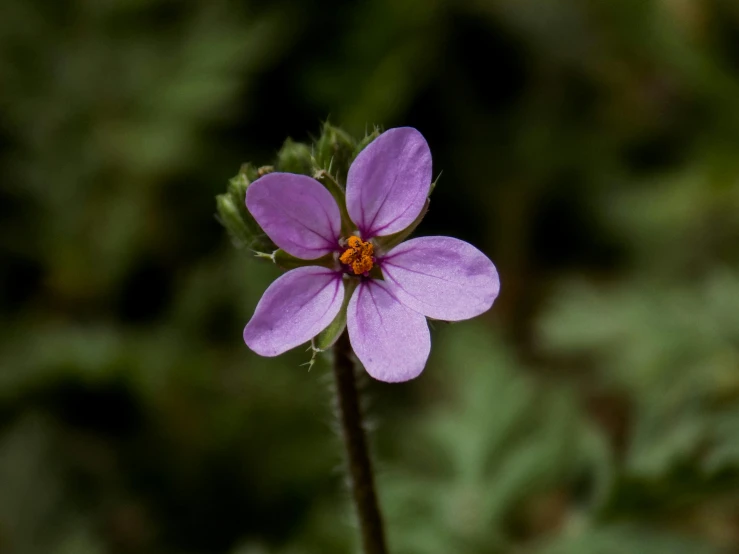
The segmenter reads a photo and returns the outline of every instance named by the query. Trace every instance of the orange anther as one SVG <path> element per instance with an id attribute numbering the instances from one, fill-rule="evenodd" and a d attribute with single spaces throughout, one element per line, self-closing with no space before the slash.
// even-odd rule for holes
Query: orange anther
<path id="1" fill-rule="evenodd" d="M 364 274 L 373 268 L 373 257 L 374 249 L 373 245 L 369 242 L 362 241 L 358 236 L 352 236 L 347 239 L 348 248 L 340 255 L 339 260 L 344 264 L 350 267 L 351 271 L 356 275 Z"/>

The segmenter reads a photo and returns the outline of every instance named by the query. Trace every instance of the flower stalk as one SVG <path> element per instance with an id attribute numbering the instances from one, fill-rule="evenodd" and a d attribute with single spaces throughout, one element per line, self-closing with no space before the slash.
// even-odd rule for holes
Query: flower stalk
<path id="1" fill-rule="evenodd" d="M 371 461 L 362 416 L 355 375 L 355 367 L 348 335 L 345 331 L 339 338 L 333 348 L 333 367 L 336 389 L 338 415 L 341 425 L 341 430 L 346 453 L 346 462 L 352 495 L 359 524 L 364 554 L 387 554 L 387 549 L 382 518 L 377 498 Z"/>

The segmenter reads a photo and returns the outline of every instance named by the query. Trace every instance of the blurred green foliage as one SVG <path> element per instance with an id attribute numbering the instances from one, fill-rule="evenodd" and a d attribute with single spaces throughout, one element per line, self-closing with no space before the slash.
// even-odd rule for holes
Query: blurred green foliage
<path id="1" fill-rule="evenodd" d="M 0 553 L 339 554 L 355 550 L 353 523 L 339 470 L 340 447 L 333 431 L 326 361 L 304 370 L 310 354 L 297 351 L 276 359 L 260 359 L 243 346 L 240 332 L 277 269 L 234 247 L 214 216 L 214 201 L 244 161 L 271 164 L 288 135 L 298 150 L 327 118 L 359 137 L 378 126 L 414 125 L 428 138 L 441 179 L 420 234 L 450 234 L 471 241 L 490 255 L 500 269 L 503 292 L 490 314 L 473 323 L 435 324 L 431 362 L 421 378 L 403 386 L 366 383 L 390 541 L 395 553 L 668 554 L 739 552 L 739 5 L 732 0 L 419 0 L 238 2 L 234 0 L 3 0 L 0 11 Z M 277 160 L 285 168 L 303 159 L 299 154 Z"/>

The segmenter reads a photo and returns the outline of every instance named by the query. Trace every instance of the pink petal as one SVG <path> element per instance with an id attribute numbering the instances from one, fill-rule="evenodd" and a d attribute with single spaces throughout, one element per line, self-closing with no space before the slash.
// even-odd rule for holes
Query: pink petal
<path id="1" fill-rule="evenodd" d="M 404 242 L 393 249 L 381 263 L 383 274 L 387 283 L 395 296 L 404 304 L 428 317 L 449 321 L 456 321 L 472 318 L 486 311 L 491 307 L 499 292 L 500 286 L 497 270 L 491 261 L 478 249 L 466 242 L 450 237 L 421 237 Z"/>
<path id="2" fill-rule="evenodd" d="M 432 163 L 430 150 L 426 141 L 418 130 L 408 127 L 389 129 L 368 145 L 355 159 L 348 172 L 346 192 L 347 208 L 351 219 L 356 223 L 363 238 L 389 235 L 404 229 L 412 223 L 423 207 L 430 188 L 432 172 Z"/>
<path id="3" fill-rule="evenodd" d="M 290 254 L 302 259 L 316 259 L 336 249 L 341 229 L 341 218 L 339 209 L 330 192 L 317 181 L 307 176 L 287 173 L 270 173 L 255 181 L 246 190 L 246 206 L 257 222 L 275 244 Z"/>
<path id="4" fill-rule="evenodd" d="M 253 316 L 245 328 L 243 335 L 245 343 L 255 352 L 263 356 L 276 356 L 311 339 L 327 327 L 337 315 L 342 305 L 344 290 L 341 274 L 323 267 L 310 266 L 294 269 L 282 275 L 270 285 L 260 300 Z"/>
<path id="5" fill-rule="evenodd" d="M 423 370 L 430 352 L 430 336 L 427 324 L 424 316 L 404 306 L 397 301 L 384 282 L 377 280 L 367 280 L 360 284 L 349 302 L 347 314 L 347 325 L 352 348 L 368 373 L 374 378 L 386 382 L 403 382 L 417 377 Z"/>

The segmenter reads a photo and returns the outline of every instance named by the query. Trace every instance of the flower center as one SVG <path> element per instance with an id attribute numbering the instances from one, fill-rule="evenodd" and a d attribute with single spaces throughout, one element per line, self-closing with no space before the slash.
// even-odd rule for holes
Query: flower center
<path id="1" fill-rule="evenodd" d="M 356 275 L 364 274 L 368 272 L 372 269 L 374 263 L 373 258 L 374 249 L 373 245 L 369 242 L 362 241 L 358 236 L 350 236 L 347 241 L 347 248 L 339 257 L 340 262 L 348 266 L 352 272 Z"/>

